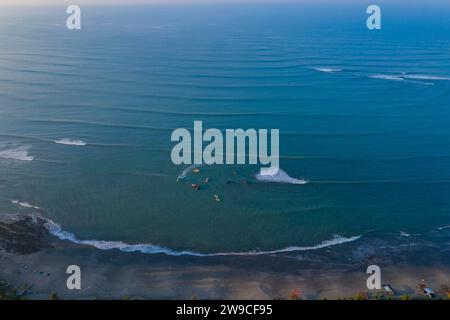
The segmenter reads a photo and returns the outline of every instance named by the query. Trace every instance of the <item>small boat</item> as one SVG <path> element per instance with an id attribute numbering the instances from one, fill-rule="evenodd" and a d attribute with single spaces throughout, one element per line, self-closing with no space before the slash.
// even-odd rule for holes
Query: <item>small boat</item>
<path id="1" fill-rule="evenodd" d="M 198 184 L 192 184 L 191 187 L 196 190 L 199 190 L 200 189 L 200 185 Z"/>
<path id="2" fill-rule="evenodd" d="M 219 196 L 219 195 L 216 194 L 214 195 L 215 201 L 220 202 L 221 200 Z"/>
<path id="3" fill-rule="evenodd" d="M 208 184 L 210 179 L 209 177 L 205 179 L 205 184 Z"/>
<path id="4" fill-rule="evenodd" d="M 195 173 L 199 173 L 200 171 L 200 169 L 198 168 L 194 168 L 192 171 Z"/>

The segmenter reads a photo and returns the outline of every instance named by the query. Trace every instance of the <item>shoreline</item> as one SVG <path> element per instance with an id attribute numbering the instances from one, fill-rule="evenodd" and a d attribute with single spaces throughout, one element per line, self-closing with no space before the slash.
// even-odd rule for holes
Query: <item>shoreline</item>
<path id="1" fill-rule="evenodd" d="M 200 257 L 190 256 L 170 256 L 162 254 L 146 254 L 135 252 L 124 252 L 117 250 L 99 250 L 88 245 L 82 245 L 61 240 L 43 231 L 42 226 L 33 222 L 31 217 L 24 217 L 14 222 L 0 223 L 0 279 L 9 283 L 11 288 L 29 288 L 23 296 L 27 299 L 48 299 L 52 293 L 62 299 L 246 299 L 260 299 L 264 300 L 281 299 L 289 299 L 291 291 L 299 287 L 302 299 L 336 299 L 353 298 L 361 292 L 368 293 L 370 298 L 375 298 L 382 290 L 368 292 L 366 285 L 367 276 L 366 269 L 369 264 L 379 264 L 382 268 L 382 282 L 391 284 L 399 297 L 407 295 L 416 298 L 426 298 L 418 292 L 418 284 L 424 281 L 434 289 L 439 298 L 448 298 L 440 292 L 440 287 L 450 285 L 450 267 L 445 260 L 431 263 L 427 257 L 417 260 L 416 265 L 402 259 L 383 265 L 381 257 L 371 256 L 351 265 L 342 264 L 331 267 L 321 263 L 315 263 L 313 259 L 303 260 L 281 255 Z M 82 290 L 68 290 L 66 286 L 67 275 L 66 268 L 74 264 L 80 266 L 82 274 Z"/>

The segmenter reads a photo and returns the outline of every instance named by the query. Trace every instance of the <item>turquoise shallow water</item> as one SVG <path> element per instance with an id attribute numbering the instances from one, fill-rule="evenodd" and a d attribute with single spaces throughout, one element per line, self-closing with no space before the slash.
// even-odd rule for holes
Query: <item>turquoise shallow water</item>
<path id="1" fill-rule="evenodd" d="M 31 12 L 21 9 L 6 9 L 0 16 L 0 213 L 38 213 L 54 221 L 79 238 L 154 244 L 170 248 L 205 253 L 258 250 L 269 251 L 293 246 L 310 248 L 337 237 L 337 243 L 376 233 L 388 240 L 403 235 L 428 237 L 430 232 L 435 232 L 432 241 L 438 245 L 448 245 L 450 218 L 450 23 L 448 6 L 413 9 L 406 13 L 399 7 L 386 7 L 381 31 L 368 31 L 365 27 L 365 7 L 354 5 L 343 11 L 310 6 L 256 6 L 193 7 L 83 8 L 83 29 L 76 32 L 65 30 L 65 8 L 37 9 Z M 181 127 L 192 128 L 194 120 L 202 120 L 206 128 L 280 128 L 281 167 L 290 177 L 309 180 L 309 184 L 261 183 L 254 178 L 260 166 L 203 166 L 197 174 L 190 172 L 182 183 L 175 180 L 187 166 L 174 166 L 170 160 L 172 130 Z M 192 190 L 190 184 L 202 182 L 207 176 L 211 181 L 199 191 Z M 78 145 L 54 143 L 62 139 L 85 142 Z M 220 194 L 221 203 L 214 202 L 214 194 Z"/>

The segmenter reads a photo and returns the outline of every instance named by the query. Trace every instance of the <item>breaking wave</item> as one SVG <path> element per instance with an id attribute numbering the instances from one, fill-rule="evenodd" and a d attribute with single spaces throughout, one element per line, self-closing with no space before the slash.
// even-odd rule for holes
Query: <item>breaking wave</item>
<path id="1" fill-rule="evenodd" d="M 178 175 L 177 180 L 181 180 L 185 179 L 190 172 L 194 169 L 199 167 L 203 165 L 201 164 L 192 164 L 186 168 Z"/>
<path id="2" fill-rule="evenodd" d="M 29 145 L 25 145 L 10 149 L 5 149 L 0 151 L 0 158 L 11 159 L 23 161 L 30 161 L 34 160 L 34 157 L 28 155 L 28 150 L 32 147 Z"/>
<path id="3" fill-rule="evenodd" d="M 54 142 L 58 144 L 70 145 L 79 146 L 83 146 L 87 145 L 87 143 L 81 140 L 72 140 L 66 138 L 54 141 Z"/>
<path id="4" fill-rule="evenodd" d="M 404 79 L 403 77 L 395 75 L 371 75 L 373 76 L 369 76 L 369 78 L 380 79 L 396 81 L 403 81 Z"/>
<path id="5" fill-rule="evenodd" d="M 45 226 L 50 233 L 51 234 L 62 240 L 66 240 L 76 244 L 93 246 L 94 247 L 101 250 L 108 250 L 117 249 L 124 252 L 138 252 L 148 254 L 164 254 L 174 256 L 193 256 L 202 257 L 225 256 L 249 256 L 266 255 L 299 251 L 305 251 L 316 250 L 334 246 L 358 240 L 362 236 L 344 237 L 335 234 L 332 239 L 326 240 L 317 245 L 301 247 L 299 246 L 293 246 L 277 250 L 265 251 L 231 252 L 205 253 L 201 253 L 190 251 L 179 251 L 157 245 L 147 244 L 130 244 L 120 241 L 86 240 L 80 240 L 72 233 L 65 231 L 57 224 L 50 220 L 46 220 Z"/>
<path id="6" fill-rule="evenodd" d="M 333 73 L 342 71 L 342 69 L 334 68 L 314 68 L 314 70 L 327 73 Z"/>
<path id="7" fill-rule="evenodd" d="M 450 81 L 450 77 L 437 76 L 431 75 L 410 74 L 402 74 L 402 77 L 406 79 L 425 80 L 445 81 Z"/>
<path id="8" fill-rule="evenodd" d="M 308 181 L 303 179 L 299 179 L 290 177 L 287 173 L 280 169 L 274 168 L 269 168 L 271 169 L 267 169 L 265 174 L 260 173 L 255 176 L 258 181 L 263 182 L 281 183 L 290 184 L 299 184 L 303 185 L 308 183 Z"/>
<path id="9" fill-rule="evenodd" d="M 17 200 L 10 200 L 11 203 L 14 204 L 18 205 L 23 207 L 36 209 L 40 209 L 40 207 L 33 205 L 27 202 L 21 202 Z"/>
<path id="10" fill-rule="evenodd" d="M 432 82 L 424 82 L 424 80 L 435 81 L 450 81 L 450 77 L 449 77 L 430 75 L 410 74 L 404 73 L 400 73 L 402 74 L 396 74 L 390 75 L 384 74 L 372 75 L 368 77 L 371 78 L 388 80 L 397 81 L 406 81 L 410 83 L 418 83 L 428 85 L 434 85 L 434 83 Z"/>
<path id="11" fill-rule="evenodd" d="M 404 237 L 408 237 L 411 235 L 409 233 L 402 231 L 400 231 L 400 235 Z"/>

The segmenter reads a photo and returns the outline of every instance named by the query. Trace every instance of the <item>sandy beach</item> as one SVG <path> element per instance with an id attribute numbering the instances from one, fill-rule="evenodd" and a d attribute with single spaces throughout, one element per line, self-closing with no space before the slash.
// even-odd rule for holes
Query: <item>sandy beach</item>
<path id="1" fill-rule="evenodd" d="M 40 226 L 27 220 L 21 219 L 15 222 L 0 223 L 0 277 L 10 288 L 16 287 L 25 299 L 48 299 L 53 292 L 59 299 L 260 299 L 289 299 L 292 289 L 299 288 L 303 299 L 338 299 L 354 297 L 360 292 L 367 292 L 371 298 L 382 291 L 367 291 L 365 265 L 377 262 L 375 257 L 352 266 L 328 268 L 322 267 L 280 256 L 236 257 L 175 257 L 159 254 L 155 255 L 122 252 L 118 250 L 102 251 L 89 246 L 76 245 L 67 241 L 62 241 L 46 233 Z M 396 291 L 398 299 L 403 295 L 419 298 L 423 298 L 418 289 L 418 284 L 424 281 L 442 298 L 439 288 L 444 285 L 449 285 L 450 268 L 444 264 L 429 264 L 419 261 L 416 266 L 405 265 L 400 262 L 382 267 L 382 281 L 391 284 Z M 74 264 L 80 266 L 82 274 L 82 290 L 68 290 L 66 286 L 66 267 Z"/>

